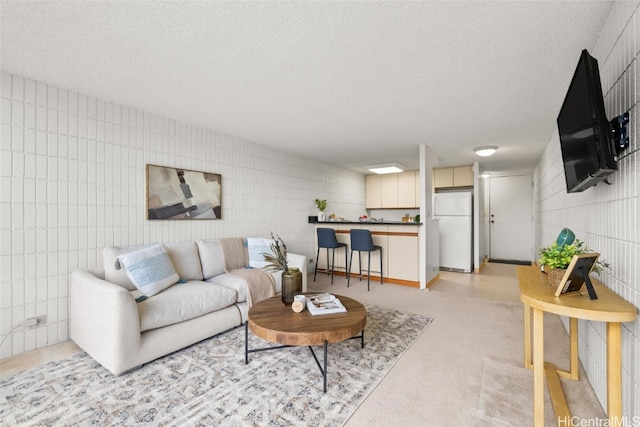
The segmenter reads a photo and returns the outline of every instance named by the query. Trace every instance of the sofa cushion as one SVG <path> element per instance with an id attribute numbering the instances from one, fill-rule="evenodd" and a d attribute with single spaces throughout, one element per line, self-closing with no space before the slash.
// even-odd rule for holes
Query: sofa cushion
<path id="1" fill-rule="evenodd" d="M 154 245 L 154 246 L 118 256 L 117 259 L 131 281 L 135 286 L 139 290 L 146 296 L 153 296 L 167 288 L 178 282 L 179 278 L 167 251 L 164 245 Z"/>
<path id="2" fill-rule="evenodd" d="M 127 275 L 125 270 L 121 268 L 116 268 L 116 263 L 118 256 L 136 251 L 145 248 L 152 246 L 150 245 L 137 245 L 133 246 L 119 247 L 112 246 L 108 246 L 103 249 L 103 260 L 104 276 L 105 280 L 118 285 L 130 291 L 135 290 L 136 288 Z"/>
<path id="3" fill-rule="evenodd" d="M 256 268 L 261 268 L 265 267 L 268 263 L 264 260 L 263 253 L 272 254 L 271 245 L 271 241 L 270 239 L 250 237 L 246 239 L 249 256 L 249 266 Z"/>
<path id="4" fill-rule="evenodd" d="M 236 302 L 243 302 L 247 301 L 247 288 L 246 283 L 241 277 L 235 276 L 231 274 L 223 273 L 210 278 L 206 280 L 206 282 L 217 285 L 222 286 L 229 289 L 233 291 Z"/>
<path id="5" fill-rule="evenodd" d="M 181 242 L 179 243 L 169 243 L 165 244 L 173 265 L 181 279 L 188 280 L 203 280 L 203 275 L 202 268 L 197 245 L 195 242 Z"/>
<path id="6" fill-rule="evenodd" d="M 138 304 L 141 332 L 177 323 L 216 311 L 234 304 L 236 300 L 236 292 L 229 288 L 200 281 L 190 281 L 175 285 L 156 295 L 152 298 L 148 298 Z M 134 298 L 141 295 L 138 291 L 132 291 Z"/>
<path id="7" fill-rule="evenodd" d="M 202 266 L 202 271 L 204 279 L 208 279 L 215 276 L 225 273 L 224 264 L 224 256 L 221 244 L 218 240 L 202 240 L 197 242 L 197 245 L 200 257 L 200 261 Z"/>

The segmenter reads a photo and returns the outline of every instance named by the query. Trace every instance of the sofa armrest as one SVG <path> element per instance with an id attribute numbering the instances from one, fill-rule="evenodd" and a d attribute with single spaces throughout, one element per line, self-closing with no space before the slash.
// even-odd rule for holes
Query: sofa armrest
<path id="1" fill-rule="evenodd" d="M 303 292 L 307 292 L 307 263 L 306 256 L 292 253 L 288 253 L 288 263 L 289 267 L 298 268 L 302 274 L 302 288 Z"/>
<path id="2" fill-rule="evenodd" d="M 71 273 L 70 294 L 70 338 L 92 357 L 117 376 L 130 369 L 131 355 L 136 354 L 140 346 L 140 322 L 137 304 L 130 292 L 122 287 L 99 278 L 87 270 L 76 270 Z"/>

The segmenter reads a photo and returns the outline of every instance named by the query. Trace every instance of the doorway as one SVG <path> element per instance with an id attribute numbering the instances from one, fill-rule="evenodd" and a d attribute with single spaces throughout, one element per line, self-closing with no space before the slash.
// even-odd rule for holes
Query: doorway
<path id="1" fill-rule="evenodd" d="M 532 175 L 515 175 L 513 176 L 491 177 L 489 183 L 489 226 L 490 260 L 503 261 L 517 263 L 530 263 L 534 257 L 532 245 Z"/>

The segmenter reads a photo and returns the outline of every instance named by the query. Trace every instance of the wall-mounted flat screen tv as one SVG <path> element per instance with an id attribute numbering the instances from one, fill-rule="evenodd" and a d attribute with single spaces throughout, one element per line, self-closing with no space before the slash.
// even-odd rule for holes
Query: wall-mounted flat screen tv
<path id="1" fill-rule="evenodd" d="M 603 180 L 617 169 L 617 155 L 615 150 L 609 122 L 606 117 L 602 89 L 597 60 L 585 50 L 583 50 L 557 119 L 565 174 L 567 193 L 581 192 Z"/>

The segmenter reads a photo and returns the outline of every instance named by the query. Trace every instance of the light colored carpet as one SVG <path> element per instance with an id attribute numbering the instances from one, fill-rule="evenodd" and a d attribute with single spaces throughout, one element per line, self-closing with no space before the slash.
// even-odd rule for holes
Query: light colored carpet
<path id="1" fill-rule="evenodd" d="M 511 427 L 515 425 L 520 425 L 525 420 L 533 420 L 533 407 L 531 401 L 533 394 L 533 370 L 489 359 L 483 361 L 481 392 L 477 405 L 477 411 L 478 426 L 483 425 Z M 552 410 L 545 410 L 545 425 L 551 426 L 555 424 Z M 551 403 L 545 387 L 545 407 L 551 409 Z"/>
<path id="2" fill-rule="evenodd" d="M 299 347 L 250 354 L 249 365 L 244 364 L 244 327 L 240 327 L 155 361 L 122 377 L 115 377 L 83 353 L 16 374 L 0 380 L 0 417 L 5 425 L 152 425 L 156 426 L 195 425 L 342 425 L 431 322 L 429 317 L 369 306 L 364 349 L 360 349 L 360 340 L 350 340 L 329 346 L 328 386 L 326 395 L 322 391 L 322 377 L 308 349 Z M 250 348 L 262 347 L 269 344 L 250 334 Z"/>
<path id="3" fill-rule="evenodd" d="M 514 365 L 508 362 L 487 358 L 483 359 L 482 384 L 478 401 L 473 413 L 478 422 L 472 424 L 478 427 L 483 426 L 510 427 L 516 425 L 532 425 L 533 415 L 532 397 L 533 393 L 533 371 L 520 365 Z M 579 415 L 574 414 L 573 422 L 577 425 L 585 425 L 590 419 L 593 424 L 598 420 L 605 424 L 606 420 L 603 416 L 601 407 L 593 393 L 582 391 L 579 382 L 560 377 L 561 385 L 567 397 L 569 408 L 580 408 Z M 545 426 L 556 426 L 556 421 L 547 387 L 545 385 Z"/>
<path id="4" fill-rule="evenodd" d="M 318 281 L 309 280 L 310 290 L 316 292 L 328 291 L 349 296 L 363 303 L 435 317 L 427 332 L 421 335 L 346 423 L 346 427 L 368 427 L 382 425 L 425 426 L 430 427 L 465 426 L 489 427 L 493 425 L 478 418 L 481 393 L 489 399 L 488 391 L 483 384 L 485 360 L 493 360 L 518 368 L 523 367 L 523 311 L 514 265 L 489 263 L 480 274 L 441 272 L 441 280 L 428 291 L 389 284 L 371 283 L 371 290 L 367 292 L 366 281 L 352 281 L 348 289 L 345 278 L 336 279 L 333 287 L 325 276 L 318 275 Z M 579 382 L 560 378 L 571 413 L 584 420 L 606 417 L 582 368 Z M 545 313 L 545 360 L 554 363 L 561 369 L 568 369 L 569 339 L 558 316 Z M 521 384 L 532 389 L 512 388 L 507 395 L 496 396 L 497 404 L 504 404 L 517 409 L 508 416 L 514 426 L 533 426 L 532 380 L 524 370 Z M 545 413 L 554 416 L 551 404 L 545 404 Z M 527 402 L 523 407 L 517 402 Z"/>

